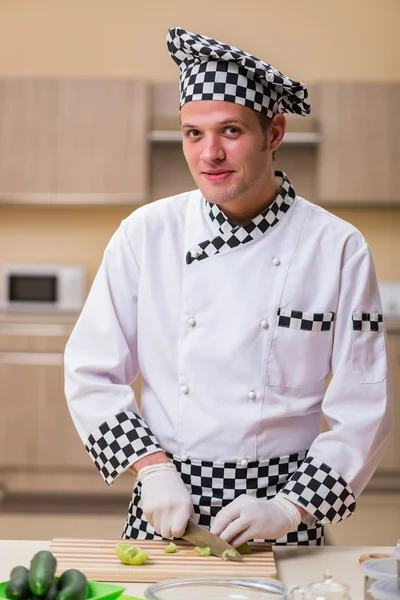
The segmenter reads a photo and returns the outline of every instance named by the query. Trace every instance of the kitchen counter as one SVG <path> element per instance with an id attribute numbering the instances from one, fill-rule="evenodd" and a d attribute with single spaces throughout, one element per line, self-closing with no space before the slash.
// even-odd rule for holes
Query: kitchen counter
<path id="1" fill-rule="evenodd" d="M 361 554 L 369 553 L 381 553 L 392 554 L 394 547 L 352 546 L 342 547 L 338 546 L 314 547 L 287 547 L 282 546 L 274 548 L 274 550 L 278 571 L 278 577 L 288 587 L 295 584 L 306 584 L 321 579 L 324 572 L 329 571 L 335 579 L 350 586 L 352 600 L 360 600 L 363 596 L 363 576 L 358 560 Z M 0 582 L 8 579 L 11 569 L 17 565 L 29 566 L 30 561 L 34 554 L 40 550 L 48 549 L 50 541 L 24 541 L 0 540 Z M 125 594 L 134 596 L 142 597 L 147 584 L 139 583 L 122 583 L 121 585 L 126 588 Z"/>
<path id="2" fill-rule="evenodd" d="M 0 324 L 58 324 L 68 326 L 72 329 L 76 322 L 79 315 L 76 313 L 70 313 L 66 314 L 62 313 L 27 313 L 15 311 L 0 311 Z"/>

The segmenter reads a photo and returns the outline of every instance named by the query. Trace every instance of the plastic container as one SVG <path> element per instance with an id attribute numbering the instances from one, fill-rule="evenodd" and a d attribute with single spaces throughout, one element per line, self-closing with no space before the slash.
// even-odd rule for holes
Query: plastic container
<path id="1" fill-rule="evenodd" d="M 376 580 L 396 579 L 398 576 L 398 559 L 394 556 L 384 558 L 380 558 L 366 561 L 361 564 L 361 568 L 364 574 L 364 600 L 371 600 L 372 596 L 370 591 L 372 586 Z"/>
<path id="2" fill-rule="evenodd" d="M 120 597 L 126 588 L 110 584 L 102 583 L 92 581 L 88 581 L 88 596 L 87 600 L 115 600 Z M 8 600 L 5 592 L 8 581 L 0 583 L 0 600 Z"/>
<path id="3" fill-rule="evenodd" d="M 400 586 L 399 581 L 397 577 L 384 580 L 378 580 L 373 583 L 370 588 L 370 594 L 372 599 L 379 600 L 400 600 Z"/>
<path id="4" fill-rule="evenodd" d="M 396 557 L 390 557 L 384 558 L 370 560 L 365 562 L 361 566 L 362 570 L 365 576 L 370 580 L 386 579 L 393 578 L 397 577 L 397 566 L 398 562 Z"/>

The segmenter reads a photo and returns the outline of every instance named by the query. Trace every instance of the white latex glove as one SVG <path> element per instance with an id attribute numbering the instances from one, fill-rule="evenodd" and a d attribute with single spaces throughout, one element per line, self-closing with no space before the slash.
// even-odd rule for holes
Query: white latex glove
<path id="1" fill-rule="evenodd" d="M 279 494 L 270 500 L 260 499 L 244 494 L 235 499 L 228 505 L 220 510 L 215 518 L 210 531 L 236 547 L 252 539 L 263 539 L 274 540 L 290 532 L 300 524 L 302 517 L 297 507 L 283 496 Z"/>
<path id="2" fill-rule="evenodd" d="M 188 522 L 194 513 L 192 499 L 173 463 L 163 463 L 144 467 L 138 473 L 138 478 L 142 485 L 141 498 L 141 507 L 147 520 L 157 533 L 164 538 L 181 537 L 185 530 Z"/>

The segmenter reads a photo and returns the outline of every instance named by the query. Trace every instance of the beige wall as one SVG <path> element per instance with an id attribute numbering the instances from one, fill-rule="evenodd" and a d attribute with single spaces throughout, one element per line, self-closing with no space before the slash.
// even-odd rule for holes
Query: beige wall
<path id="1" fill-rule="evenodd" d="M 215 37 L 236 45 L 271 62 L 289 75 L 311 82 L 323 79 L 382 80 L 398 80 L 400 76 L 400 37 L 397 32 L 400 19 L 400 4 L 398 0 L 298 0 L 253 0 L 249 4 L 239 0 L 202 0 L 198 3 L 187 0 L 0 0 L 0 75 L 33 75 L 134 76 L 167 80 L 176 76 L 177 68 L 168 56 L 164 41 L 167 29 L 176 25 Z"/>
<path id="2" fill-rule="evenodd" d="M 177 68 L 169 57 L 165 45 L 165 35 L 168 27 L 177 25 L 212 36 L 237 45 L 271 62 L 291 76 L 310 82 L 326 79 L 369 80 L 400 80 L 400 37 L 397 32 L 400 19 L 400 0 L 337 0 L 333 3 L 322 0 L 288 0 L 284 2 L 257 0 L 247 5 L 238 0 L 203 0 L 198 5 L 186 0 L 0 0 L 0 76 L 122 76 L 145 77 L 150 80 L 171 80 L 177 77 Z M 91 281 L 98 266 L 105 245 L 122 218 L 129 214 L 129 209 L 42 209 L 0 207 L 0 261 L 79 262 L 87 266 Z M 400 262 L 392 257 L 400 254 L 400 210 L 337 209 L 332 212 L 350 221 L 362 231 L 373 248 L 379 278 L 389 280 L 400 279 Z"/>

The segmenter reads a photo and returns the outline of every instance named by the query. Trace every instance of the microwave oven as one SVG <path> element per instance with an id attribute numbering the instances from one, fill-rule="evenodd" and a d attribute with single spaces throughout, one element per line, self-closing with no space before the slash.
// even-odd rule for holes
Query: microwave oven
<path id="1" fill-rule="evenodd" d="M 85 269 L 79 265 L 42 264 L 3 264 L 2 275 L 1 306 L 3 310 L 10 311 L 35 312 L 78 312 L 83 308 L 85 289 Z"/>

